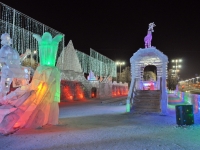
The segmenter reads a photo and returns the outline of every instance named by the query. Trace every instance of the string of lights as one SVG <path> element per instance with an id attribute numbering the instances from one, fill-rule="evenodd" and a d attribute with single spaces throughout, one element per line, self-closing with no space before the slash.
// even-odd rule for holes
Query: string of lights
<path id="1" fill-rule="evenodd" d="M 0 34 L 6 33 L 10 34 L 10 35 L 13 40 L 13 48 L 15 48 L 19 53 L 20 54 L 24 53 L 26 50 L 27 49 L 31 49 L 29 50 L 34 51 L 38 49 L 37 43 L 35 39 L 34 39 L 32 35 L 34 34 L 38 34 L 41 35 L 45 32 L 50 32 L 53 37 L 58 34 L 62 34 L 64 37 L 64 34 L 57 31 L 39 22 L 32 18 L 31 18 L 24 14 L 0 2 L 0 25 L 1 27 Z M 64 47 L 64 38 L 63 38 L 59 45 L 58 53 L 57 57 L 60 54 Z"/>

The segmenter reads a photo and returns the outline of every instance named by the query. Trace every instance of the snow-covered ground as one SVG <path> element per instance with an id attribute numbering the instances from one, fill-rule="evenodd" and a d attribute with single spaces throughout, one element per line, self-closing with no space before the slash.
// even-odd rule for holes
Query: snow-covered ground
<path id="1" fill-rule="evenodd" d="M 176 118 L 174 112 L 166 116 L 162 116 L 156 113 L 137 114 L 135 113 L 125 113 L 126 106 L 118 102 L 114 103 L 106 103 L 102 104 L 100 100 L 85 100 L 87 101 L 66 102 L 62 102 L 60 106 L 60 114 L 59 125 L 53 126 L 48 125 L 37 129 L 19 129 L 16 133 L 6 136 L 0 135 L 0 149 L 5 150 L 33 150 L 61 150 L 59 149 L 68 150 L 200 150 L 200 119 L 195 117 L 195 125 L 179 127 L 176 124 Z"/>

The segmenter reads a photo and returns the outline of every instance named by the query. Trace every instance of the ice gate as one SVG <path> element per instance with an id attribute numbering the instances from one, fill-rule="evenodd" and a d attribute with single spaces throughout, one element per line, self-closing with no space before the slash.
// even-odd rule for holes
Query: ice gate
<path id="1" fill-rule="evenodd" d="M 131 83 L 127 100 L 127 112 L 131 111 L 130 110 L 130 109 L 150 112 L 160 112 L 165 115 L 166 113 L 167 115 L 167 105 L 168 101 L 167 92 L 166 86 L 167 72 L 168 57 L 165 55 L 159 50 L 149 44 L 148 46 L 146 43 L 146 36 L 144 40 L 145 44 L 145 48 L 141 48 L 136 52 L 134 54 L 130 59 L 131 67 L 131 75 L 132 79 Z M 156 71 L 157 77 L 155 81 L 144 81 L 143 75 L 144 73 L 144 68 L 149 65 L 153 65 L 156 66 L 157 70 Z M 151 29 L 152 33 L 153 32 L 153 28 L 156 24 L 150 22 L 149 27 L 147 34 L 147 36 Z M 150 43 L 151 43 L 152 37 L 152 35 L 149 42 Z"/>
<path id="2" fill-rule="evenodd" d="M 141 49 L 140 49 L 132 56 L 130 60 L 131 66 L 131 73 L 132 79 L 130 87 L 127 101 L 127 105 L 135 106 L 133 105 L 135 100 L 135 104 L 137 100 L 142 101 L 142 95 L 144 99 L 150 99 L 150 101 L 154 101 L 150 98 L 151 95 L 154 96 L 153 99 L 158 98 L 159 102 L 154 105 L 156 105 L 160 104 L 159 108 L 156 109 L 161 110 L 162 114 L 166 114 L 167 112 L 167 96 L 166 87 L 167 69 L 168 57 L 154 47 L 149 48 Z M 157 80 L 155 81 L 145 81 L 143 80 L 144 68 L 149 65 L 153 65 L 157 67 Z M 152 87 L 154 88 L 149 90 L 145 87 L 149 85 L 154 86 Z M 146 105 L 150 105 L 147 101 Z M 137 96 L 141 94 L 140 98 Z M 153 106 L 154 109 L 157 106 Z M 158 95 L 160 92 L 160 96 Z M 139 98 L 140 99 L 135 99 L 137 98 Z M 143 103 L 145 103 L 144 100 Z M 146 109 L 145 105 L 144 107 Z"/>

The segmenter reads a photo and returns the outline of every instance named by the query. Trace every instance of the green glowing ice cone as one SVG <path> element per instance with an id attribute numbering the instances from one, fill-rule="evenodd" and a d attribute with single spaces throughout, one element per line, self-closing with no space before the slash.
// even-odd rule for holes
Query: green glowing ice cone
<path id="1" fill-rule="evenodd" d="M 58 47 L 59 43 L 63 37 L 64 36 L 60 34 L 56 35 L 53 39 L 50 33 L 49 32 L 45 32 L 42 36 L 41 38 L 39 35 L 35 34 L 32 36 L 38 41 L 39 49 L 40 65 L 45 66 L 55 66 L 56 59 Z"/>

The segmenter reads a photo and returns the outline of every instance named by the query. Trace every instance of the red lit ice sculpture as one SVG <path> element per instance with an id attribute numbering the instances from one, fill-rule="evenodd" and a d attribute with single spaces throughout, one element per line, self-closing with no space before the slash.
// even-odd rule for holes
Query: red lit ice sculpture
<path id="1" fill-rule="evenodd" d="M 8 94 L 4 101 L 7 105 L 0 105 L 0 133 L 4 134 L 8 134 L 13 132 L 20 128 L 26 127 L 27 128 L 37 128 L 47 124 L 55 125 L 58 124 L 58 119 L 59 111 L 58 102 L 60 102 L 60 73 L 59 69 L 55 65 L 56 55 L 59 41 L 62 39 L 62 35 L 57 35 L 52 41 L 50 33 L 44 33 L 41 39 L 38 35 L 34 35 L 39 43 L 39 51 L 41 61 L 40 65 L 36 70 L 32 79 L 32 81 L 29 85 L 23 86 Z"/>

